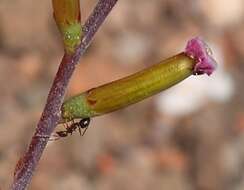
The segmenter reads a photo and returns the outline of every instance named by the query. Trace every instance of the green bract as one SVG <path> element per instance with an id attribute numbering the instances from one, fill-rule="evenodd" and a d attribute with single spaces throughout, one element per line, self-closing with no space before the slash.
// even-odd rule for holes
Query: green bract
<path id="1" fill-rule="evenodd" d="M 73 53 L 77 45 L 79 45 L 81 41 L 82 33 L 82 28 L 80 24 L 79 23 L 73 24 L 68 27 L 63 28 L 62 34 L 63 32 L 63 38 L 65 50 L 69 53 Z"/>

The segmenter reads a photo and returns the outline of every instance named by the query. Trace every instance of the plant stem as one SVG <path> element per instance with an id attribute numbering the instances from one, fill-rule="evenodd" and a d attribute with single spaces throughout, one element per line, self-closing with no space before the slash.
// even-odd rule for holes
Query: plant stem
<path id="1" fill-rule="evenodd" d="M 76 64 L 78 63 L 80 58 L 84 53 L 88 47 L 93 38 L 93 37 L 118 0 L 99 0 L 97 4 L 92 13 L 87 20 L 84 26 L 84 36 L 81 43 L 74 53 L 70 55 L 65 54 L 61 62 L 48 96 L 46 104 L 41 117 L 37 125 L 35 133 L 28 148 L 26 152 L 19 161 L 16 166 L 14 175 L 14 179 L 13 183 L 11 187 L 12 190 L 21 190 L 26 189 L 31 181 L 32 177 L 51 134 L 54 130 L 60 118 L 60 110 L 69 81 L 75 69 Z"/>

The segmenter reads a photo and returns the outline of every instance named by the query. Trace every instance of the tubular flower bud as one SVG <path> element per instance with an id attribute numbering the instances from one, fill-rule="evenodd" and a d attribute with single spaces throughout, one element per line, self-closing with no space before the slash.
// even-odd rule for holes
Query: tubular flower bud
<path id="1" fill-rule="evenodd" d="M 138 102 L 144 99 L 160 92 L 178 83 L 192 75 L 205 73 L 209 75 L 213 72 L 216 67 L 216 63 L 209 53 L 203 41 L 196 37 L 188 42 L 185 52 L 181 53 L 152 66 L 127 77 L 114 81 L 92 89 L 70 98 L 63 103 L 61 111 L 62 118 L 65 122 L 77 118 L 85 118 L 97 116 L 117 110 Z"/>
<path id="2" fill-rule="evenodd" d="M 78 0 L 52 0 L 54 13 L 54 18 L 59 29 L 62 35 L 64 44 L 64 47 L 67 53 L 73 53 L 77 45 L 79 45 L 81 41 L 82 33 L 82 27 L 80 23 L 80 1 Z"/>

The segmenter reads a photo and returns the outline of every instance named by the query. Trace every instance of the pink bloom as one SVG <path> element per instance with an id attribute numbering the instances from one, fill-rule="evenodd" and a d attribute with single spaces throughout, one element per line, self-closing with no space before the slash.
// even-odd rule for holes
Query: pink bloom
<path id="1" fill-rule="evenodd" d="M 197 37 L 188 41 L 185 51 L 186 54 L 190 57 L 196 60 L 196 64 L 194 68 L 194 74 L 197 75 L 205 74 L 206 73 L 207 75 L 211 75 L 215 69 L 216 69 L 217 65 L 216 61 L 213 59 L 211 50 L 207 45 L 201 38 Z"/>

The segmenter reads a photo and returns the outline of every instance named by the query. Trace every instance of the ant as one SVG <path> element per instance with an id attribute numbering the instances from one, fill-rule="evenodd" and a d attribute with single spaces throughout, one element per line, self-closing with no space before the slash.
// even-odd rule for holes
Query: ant
<path id="1" fill-rule="evenodd" d="M 56 132 L 57 138 L 58 139 L 62 137 L 67 137 L 70 133 L 72 136 L 72 133 L 78 129 L 81 136 L 83 136 L 88 128 L 90 122 L 90 118 L 83 118 L 85 119 L 81 119 L 79 122 L 75 122 L 73 121 L 71 125 L 66 127 L 66 130 L 60 131 L 58 131 Z M 81 129 L 85 129 L 84 130 L 82 134 Z"/>

